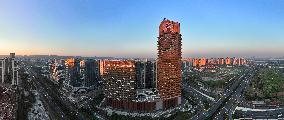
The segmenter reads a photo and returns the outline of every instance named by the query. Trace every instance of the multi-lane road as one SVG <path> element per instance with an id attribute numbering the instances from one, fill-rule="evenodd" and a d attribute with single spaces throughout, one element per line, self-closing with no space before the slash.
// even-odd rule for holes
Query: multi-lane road
<path id="1" fill-rule="evenodd" d="M 203 100 L 204 101 L 209 101 L 211 104 L 211 102 L 215 102 L 215 98 L 212 97 L 206 94 L 205 94 L 189 85 L 187 83 L 183 83 L 183 89 L 187 92 L 191 94 L 199 99 Z"/>
<path id="2" fill-rule="evenodd" d="M 63 96 L 58 90 L 56 85 L 46 79 L 42 79 L 45 78 L 37 71 L 36 70 L 34 65 L 30 63 L 26 63 L 26 67 L 25 70 L 29 73 L 32 82 L 36 88 L 36 89 L 39 93 L 40 98 L 43 102 L 43 103 L 47 110 L 49 115 L 50 119 L 57 119 L 72 120 L 70 119 L 83 120 L 84 118 L 84 116 L 78 112 L 77 108 L 75 108 L 73 104 L 66 99 L 68 98 L 64 98 L 64 94 Z"/>
<path id="3" fill-rule="evenodd" d="M 207 110 L 204 110 L 199 112 L 194 116 L 190 119 L 195 120 L 214 119 L 218 120 L 227 119 L 233 119 L 233 115 L 234 113 L 236 117 L 241 118 L 262 119 L 275 119 L 284 118 L 284 108 L 273 109 L 267 110 L 269 109 L 255 109 L 245 108 L 249 110 L 237 110 L 235 109 L 239 106 L 237 105 L 242 105 L 244 101 L 244 97 L 243 95 L 245 90 L 246 90 L 250 83 L 256 71 L 256 69 L 254 68 L 250 68 L 245 71 L 245 73 L 238 78 L 233 78 L 232 83 L 228 85 L 224 91 L 224 95 L 216 101 L 212 103 L 214 104 Z M 195 89 L 185 84 L 184 83 L 183 88 L 185 91 L 191 90 L 191 92 L 189 92 L 200 99 L 212 101 L 209 96 L 199 92 Z"/>
<path id="4" fill-rule="evenodd" d="M 243 93 L 244 91 L 248 86 L 252 78 L 253 74 L 254 73 L 248 73 L 249 75 L 242 78 L 241 79 L 240 83 L 237 89 L 235 89 L 231 95 L 216 114 L 214 116 L 215 119 L 223 119 L 225 117 L 231 119 L 233 119 L 233 114 L 235 109 L 240 102 L 243 102 Z"/>
<path id="5" fill-rule="evenodd" d="M 237 100 L 235 96 L 239 96 L 246 87 L 245 87 L 249 82 L 249 78 L 253 75 L 254 71 L 255 70 L 251 68 L 251 69 L 246 70 L 244 74 L 237 79 L 233 79 L 232 82 L 229 87 L 226 88 L 224 92 L 224 95 L 215 102 L 214 103 L 208 110 L 202 111 L 201 111 L 191 118 L 191 119 L 196 120 L 212 119 L 214 118 L 225 117 L 220 113 L 225 112 L 232 113 L 233 108 L 234 109 L 233 105 L 234 106 L 237 104 L 232 100 Z M 184 87 L 186 87 L 185 85 Z"/>

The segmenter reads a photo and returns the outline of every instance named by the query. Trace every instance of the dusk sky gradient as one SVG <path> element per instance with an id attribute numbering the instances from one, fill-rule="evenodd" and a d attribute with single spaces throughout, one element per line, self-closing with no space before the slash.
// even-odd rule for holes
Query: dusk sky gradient
<path id="1" fill-rule="evenodd" d="M 46 54 L 69 55 L 92 56 L 134 57 L 156 57 L 157 51 L 158 26 L 164 17 L 181 23 L 182 44 L 183 57 L 211 57 L 242 56 L 247 57 L 251 56 L 264 57 L 284 56 L 284 0 L 176 0 L 174 3 L 173 0 L 69 0 L 0 0 L 0 54 L 8 54 L 11 52 L 16 52 L 16 54 Z"/>

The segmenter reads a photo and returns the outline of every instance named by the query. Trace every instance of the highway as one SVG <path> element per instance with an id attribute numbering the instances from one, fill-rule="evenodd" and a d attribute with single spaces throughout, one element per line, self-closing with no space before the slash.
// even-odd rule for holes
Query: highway
<path id="1" fill-rule="evenodd" d="M 66 116 L 56 103 L 52 102 L 53 101 L 51 97 L 48 94 L 45 89 L 45 88 L 42 87 L 39 82 L 36 82 L 36 80 L 33 80 L 34 85 L 36 88 L 42 101 L 43 101 L 44 105 L 47 109 L 49 114 L 50 119 L 66 119 Z"/>
<path id="2" fill-rule="evenodd" d="M 224 94 L 221 98 L 220 98 L 206 111 L 202 111 L 198 113 L 190 119 L 195 120 L 200 120 L 209 119 L 213 119 L 215 115 L 218 115 L 218 113 L 219 113 L 225 110 L 225 111 L 229 111 L 230 108 L 230 110 L 234 107 L 228 108 L 234 104 L 232 104 L 230 102 L 235 95 L 241 93 L 245 87 L 244 84 L 248 84 L 248 82 L 247 77 L 248 79 L 251 75 L 252 77 L 253 69 L 247 69 L 244 74 L 237 79 L 233 79 L 232 82 L 233 83 L 228 85 L 231 85 L 225 89 Z M 219 116 L 215 117 L 217 118 Z M 226 110 L 227 109 L 229 110 Z"/>
<path id="3" fill-rule="evenodd" d="M 182 83 L 184 84 L 182 85 L 184 90 L 189 93 L 198 98 L 205 101 L 205 100 L 209 100 L 211 102 L 215 102 L 215 99 L 214 98 L 199 91 L 186 83 Z"/>
<path id="4" fill-rule="evenodd" d="M 232 116 L 235 110 L 235 109 L 240 102 L 243 102 L 243 93 L 244 91 L 248 86 L 252 78 L 253 74 L 251 72 L 250 75 L 246 77 L 244 77 L 244 78 L 240 83 L 239 87 L 235 90 L 234 91 L 229 99 L 225 102 L 223 107 L 221 107 L 220 111 L 216 113 L 214 119 L 224 119 L 224 117 L 226 117 L 230 119 L 234 119 L 233 118 Z"/>
<path id="5" fill-rule="evenodd" d="M 34 85 L 39 93 L 40 97 L 43 102 L 45 107 L 47 108 L 50 119 L 59 119 L 70 120 L 74 119 L 79 120 L 83 120 L 84 118 L 85 117 L 78 112 L 78 111 L 71 102 L 68 101 L 57 89 L 58 86 L 57 86 L 50 81 L 46 80 L 48 79 L 43 79 L 43 77 L 39 72 L 34 69 L 35 67 L 33 64 L 27 63 L 27 68 L 25 68 L 29 74 L 32 78 L 32 81 Z"/>
<path id="6" fill-rule="evenodd" d="M 225 116 L 230 119 L 234 119 L 232 117 L 233 114 L 235 114 L 237 118 L 243 118 L 262 119 L 275 119 L 284 118 L 283 113 L 284 115 L 284 108 L 270 109 L 250 109 L 252 108 L 239 109 L 242 108 L 237 106 L 239 105 L 243 105 L 244 103 L 244 98 L 243 93 L 249 86 L 249 85 L 254 74 L 253 72 L 249 77 L 247 77 L 240 83 L 240 87 L 237 89 L 235 91 L 229 99 L 217 114 L 218 115 L 215 115 L 214 119 L 220 119 L 220 118 L 224 119 L 224 115 Z M 238 109 L 235 108 L 239 107 L 238 108 Z"/>

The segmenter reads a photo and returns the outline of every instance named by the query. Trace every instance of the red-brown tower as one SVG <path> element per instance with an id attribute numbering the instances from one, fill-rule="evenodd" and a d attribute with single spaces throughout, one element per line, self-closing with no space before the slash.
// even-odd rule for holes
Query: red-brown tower
<path id="1" fill-rule="evenodd" d="M 180 32 L 180 23 L 164 19 L 161 23 L 159 27 L 158 48 L 157 70 L 157 87 L 163 101 L 163 108 L 166 109 L 173 107 L 175 107 L 180 104 L 181 94 L 181 79 L 182 75 L 181 66 L 181 40 L 182 40 Z"/>

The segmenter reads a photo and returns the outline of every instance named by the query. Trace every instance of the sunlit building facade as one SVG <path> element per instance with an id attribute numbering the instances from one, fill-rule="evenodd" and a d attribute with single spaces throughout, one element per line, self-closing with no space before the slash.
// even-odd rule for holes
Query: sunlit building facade
<path id="1" fill-rule="evenodd" d="M 180 32 L 180 23 L 164 19 L 161 23 L 159 27 L 158 48 L 157 70 L 157 88 L 160 94 L 163 101 L 163 109 L 167 109 L 172 108 L 178 106 L 181 102 L 181 81 L 182 77 L 181 62 L 182 57 L 181 56 L 181 44 L 182 46 L 181 40 L 182 40 Z"/>
<path id="2" fill-rule="evenodd" d="M 199 59 L 198 58 L 194 58 L 193 61 L 193 67 L 198 67 L 199 65 Z"/>
<path id="3" fill-rule="evenodd" d="M 101 72 L 104 83 L 104 92 L 106 100 L 106 104 L 114 109 L 119 110 L 137 111 L 142 112 L 153 112 L 153 111 L 162 109 L 161 107 L 161 103 L 160 98 L 156 92 L 151 89 L 142 88 L 138 88 L 137 83 L 137 68 L 141 67 L 141 65 L 137 66 L 137 62 L 130 60 L 101 60 L 100 63 L 100 68 L 105 72 Z M 143 69 L 147 70 L 144 68 L 147 67 L 142 64 Z M 144 81 L 146 77 L 143 77 Z M 144 76 L 148 73 L 145 73 Z"/>
<path id="4" fill-rule="evenodd" d="M 63 64 L 58 60 L 52 60 L 50 64 L 49 63 L 50 77 L 51 79 L 57 82 L 63 82 L 65 79 L 65 68 L 64 64 Z"/>
<path id="5" fill-rule="evenodd" d="M 135 78 L 136 80 L 135 67 L 135 63 L 134 61 L 126 60 L 127 61 L 119 60 L 104 60 L 103 63 L 104 63 L 102 67 L 104 68 L 105 72 L 103 73 L 104 83 L 104 93 L 107 100 L 108 105 L 118 109 L 128 108 L 130 102 L 135 99 L 136 91 L 136 83 Z"/>
<path id="6" fill-rule="evenodd" d="M 82 75 L 80 73 L 80 61 L 79 59 L 69 58 L 70 59 L 66 59 L 65 63 L 66 69 L 66 78 L 65 76 L 66 80 L 64 82 L 68 85 L 74 87 L 78 87 L 82 86 L 81 82 L 82 78 Z"/>
<path id="7" fill-rule="evenodd" d="M 224 58 L 218 58 L 218 64 L 220 65 L 224 65 Z"/>
<path id="8" fill-rule="evenodd" d="M 226 59 L 226 63 L 225 61 L 226 65 L 231 65 L 232 63 L 231 62 L 231 58 L 227 57 Z"/>

